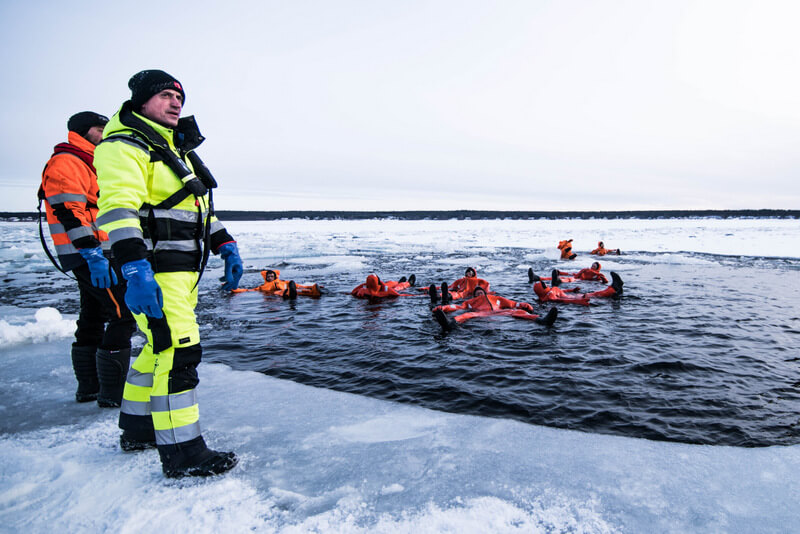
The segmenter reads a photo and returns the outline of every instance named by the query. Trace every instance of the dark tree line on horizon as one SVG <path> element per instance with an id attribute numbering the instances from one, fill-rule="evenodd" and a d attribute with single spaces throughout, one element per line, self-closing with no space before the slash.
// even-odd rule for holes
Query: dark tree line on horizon
<path id="1" fill-rule="evenodd" d="M 681 218 L 771 218 L 794 219 L 800 218 L 800 210 L 755 209 L 751 210 L 650 210 L 628 211 L 504 211 L 470 210 L 430 211 L 250 211 L 222 210 L 216 212 L 220 219 L 230 221 L 298 219 L 325 220 L 354 220 L 377 219 L 418 220 L 462 220 L 513 219 L 517 220 L 534 219 L 658 219 Z M 0 212 L 0 221 L 36 221 L 38 216 L 37 212 Z"/>

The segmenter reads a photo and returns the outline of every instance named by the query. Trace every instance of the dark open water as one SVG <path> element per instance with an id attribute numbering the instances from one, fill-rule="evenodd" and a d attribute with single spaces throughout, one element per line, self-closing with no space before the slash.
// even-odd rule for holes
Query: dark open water
<path id="1" fill-rule="evenodd" d="M 618 301 L 599 299 L 589 308 L 559 304 L 560 318 L 552 329 L 510 318 L 476 319 L 445 335 L 431 318 L 426 298 L 401 298 L 374 305 L 346 294 L 361 280 L 344 274 L 325 280 L 330 295 L 290 302 L 252 292 L 231 296 L 206 291 L 199 310 L 200 323 L 212 325 L 204 333 L 208 359 L 311 385 L 421 405 L 440 410 L 516 419 L 531 423 L 585 431 L 693 443 L 756 446 L 800 443 L 800 328 L 799 261 L 700 256 L 690 271 L 637 256 L 622 273 L 626 294 Z M 461 269 L 428 268 L 401 256 L 379 255 L 370 259 L 371 268 L 388 280 L 415 272 L 420 285 L 460 276 Z M 523 270 L 516 268 L 489 276 L 494 291 L 513 299 L 535 301 Z M 514 267 L 524 263 L 520 249 L 498 249 L 494 255 Z M 542 263 L 531 265 L 538 272 L 547 272 L 553 265 Z M 254 286 L 258 273 L 248 273 L 245 278 Z M 602 284 L 586 282 L 584 288 L 601 288 Z"/>
<path id="2" fill-rule="evenodd" d="M 360 250 L 366 272 L 336 272 L 318 280 L 295 275 L 297 282 L 322 282 L 330 292 L 321 298 L 289 302 L 255 293 L 229 295 L 216 290 L 219 269 L 210 271 L 202 281 L 199 314 L 206 361 L 223 362 L 236 369 L 253 370 L 306 384 L 455 412 L 516 419 L 535 424 L 609 434 L 693 443 L 756 446 L 800 443 L 800 260 L 680 253 L 680 264 L 666 263 L 662 254 L 638 253 L 614 258 L 626 287 L 621 300 L 598 300 L 589 308 L 559 304 L 560 317 L 553 329 L 510 318 L 475 319 L 445 336 L 431 317 L 426 297 L 402 298 L 374 305 L 351 297 L 348 292 L 371 270 L 390 280 L 415 272 L 419 285 L 458 278 L 471 259 L 456 253 L 435 253 L 427 262 L 390 252 Z M 78 302 L 70 281 L 45 266 L 20 276 L 6 272 L 0 292 L 0 304 L 34 308 L 51 305 L 66 313 L 77 313 Z M 523 248 L 499 247 L 490 252 L 493 261 L 508 266 L 484 275 L 501 296 L 535 302 L 525 272 L 528 265 L 545 274 L 554 265 L 543 257 L 530 265 Z M 258 270 L 249 270 L 241 283 L 245 287 L 258 285 Z M 599 289 L 601 284 L 585 282 L 586 289 Z M 302 265 L 293 264 L 292 272 L 302 272 Z M 326 267 L 315 262 L 314 273 Z"/>

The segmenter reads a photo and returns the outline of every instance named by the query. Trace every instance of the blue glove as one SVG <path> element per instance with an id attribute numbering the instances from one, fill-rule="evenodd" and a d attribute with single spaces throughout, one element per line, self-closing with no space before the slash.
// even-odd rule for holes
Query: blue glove
<path id="1" fill-rule="evenodd" d="M 132 313 L 137 314 L 143 313 L 149 317 L 156 318 L 162 318 L 163 297 L 161 289 L 155 279 L 150 263 L 145 259 L 127 262 L 121 268 L 122 275 L 127 281 L 127 290 L 125 296 L 125 302 Z"/>
<path id="2" fill-rule="evenodd" d="M 109 261 L 104 257 L 101 247 L 89 248 L 78 249 L 78 251 L 87 262 L 90 272 L 91 282 L 93 286 L 103 289 L 110 288 L 118 282 L 115 272 L 110 267 Z"/>
<path id="3" fill-rule="evenodd" d="M 228 242 L 219 247 L 218 251 L 225 263 L 225 283 L 222 287 L 223 290 L 230 291 L 238 288 L 238 285 L 243 273 L 243 264 L 238 252 L 237 246 L 235 242 Z"/>

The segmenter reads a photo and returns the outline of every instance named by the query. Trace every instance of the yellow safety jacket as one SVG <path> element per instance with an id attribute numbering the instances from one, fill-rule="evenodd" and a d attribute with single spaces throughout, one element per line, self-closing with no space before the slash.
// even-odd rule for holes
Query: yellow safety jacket
<path id="1" fill-rule="evenodd" d="M 203 263 L 203 252 L 210 249 L 216 254 L 220 246 L 234 240 L 216 218 L 205 186 L 199 191 L 186 186 L 200 182 L 194 171 L 211 187 L 203 172 L 213 181 L 203 164 L 192 151 L 204 140 L 198 129 L 193 117 L 182 118 L 174 131 L 132 111 L 129 100 L 111 119 L 104 129 L 104 140 L 95 148 L 94 160 L 100 189 L 98 223 L 101 229 L 107 233 L 115 256 L 120 265 L 144 258 L 149 259 L 155 272 L 198 271 Z"/>

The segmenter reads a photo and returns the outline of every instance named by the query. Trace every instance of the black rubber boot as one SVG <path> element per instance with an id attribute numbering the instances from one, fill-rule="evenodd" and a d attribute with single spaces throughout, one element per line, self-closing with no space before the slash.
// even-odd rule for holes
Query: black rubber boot
<path id="1" fill-rule="evenodd" d="M 610 273 L 612 280 L 611 286 L 616 292 L 616 296 L 621 296 L 623 293 L 623 282 L 620 277 L 615 271 Z"/>
<path id="2" fill-rule="evenodd" d="M 534 283 L 540 280 L 539 276 L 535 274 L 532 268 L 528 268 L 528 273 L 529 283 Z"/>
<path id="3" fill-rule="evenodd" d="M 442 282 L 441 287 L 441 300 L 443 305 L 451 304 L 452 300 L 452 297 L 449 292 L 448 286 L 446 282 Z"/>
<path id="4" fill-rule="evenodd" d="M 437 290 L 435 285 L 431 284 L 428 289 L 428 292 L 430 299 L 431 304 L 435 304 L 438 302 L 439 298 Z"/>
<path id="5" fill-rule="evenodd" d="M 208 449 L 202 437 L 198 437 L 190 441 L 175 445 L 160 445 L 158 448 L 162 463 L 162 469 L 165 476 L 169 478 L 180 478 L 188 476 L 210 476 L 222 474 L 233 468 L 238 462 L 237 456 L 232 452 L 219 452 Z"/>
<path id="6" fill-rule="evenodd" d="M 416 281 L 416 277 L 415 274 L 411 274 L 408 279 L 409 284 L 413 287 L 414 286 Z"/>
<path id="7" fill-rule="evenodd" d="M 551 283 L 552 287 L 557 287 L 561 285 L 561 281 L 559 277 L 559 271 L 554 269 L 551 273 Z"/>
<path id="8" fill-rule="evenodd" d="M 73 368 L 78 384 L 78 388 L 75 395 L 76 400 L 78 403 L 96 401 L 99 389 L 95 357 L 97 348 L 93 346 L 73 346 L 71 353 Z"/>
<path id="9" fill-rule="evenodd" d="M 433 313 L 434 317 L 441 327 L 443 331 L 447 332 L 453 330 L 457 325 L 456 321 L 448 318 L 444 312 L 440 309 L 436 309 Z"/>
<path id="10" fill-rule="evenodd" d="M 136 452 L 156 448 L 156 442 L 154 436 L 149 438 L 142 436 L 137 439 L 131 435 L 131 433 L 124 431 L 120 437 L 120 447 L 125 452 Z"/>
<path id="11" fill-rule="evenodd" d="M 558 312 L 557 308 L 551 308 L 548 312 L 544 317 L 540 317 L 535 320 L 536 323 L 541 324 L 547 326 L 552 326 L 558 316 Z"/>
<path id="12" fill-rule="evenodd" d="M 401 277 L 398 281 L 398 283 L 403 283 L 407 281 L 407 278 L 405 276 Z"/>
<path id="13" fill-rule="evenodd" d="M 130 361 L 131 350 L 129 348 L 112 351 L 101 349 L 97 349 L 96 359 L 97 371 L 99 382 L 99 392 L 97 398 L 98 406 L 112 408 L 120 407 L 125 383 Z"/>
<path id="14" fill-rule="evenodd" d="M 297 298 L 297 291 L 296 284 L 294 281 L 290 281 L 289 284 L 288 288 L 284 295 L 284 298 L 292 299 L 293 300 Z"/>

